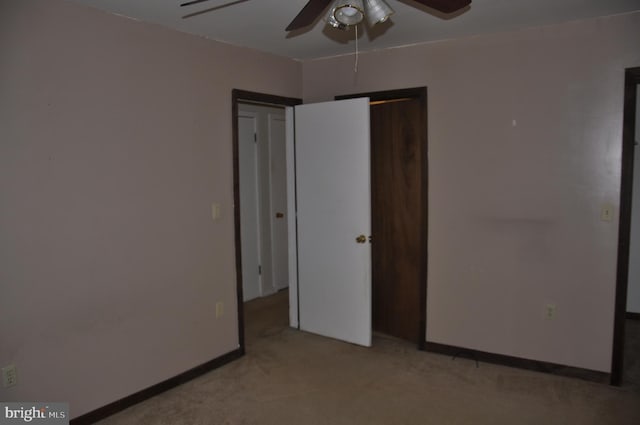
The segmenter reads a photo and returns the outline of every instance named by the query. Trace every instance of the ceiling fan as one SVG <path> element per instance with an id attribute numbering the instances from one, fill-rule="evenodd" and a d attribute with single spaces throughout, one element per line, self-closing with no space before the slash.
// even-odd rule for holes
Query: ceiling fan
<path id="1" fill-rule="evenodd" d="M 344 29 L 357 24 L 366 16 L 368 21 L 372 25 L 386 21 L 393 11 L 384 0 L 309 0 L 299 13 L 289 24 L 285 30 L 290 31 L 301 29 L 313 23 L 329 4 L 333 3 L 329 13 L 326 18 L 327 23 L 335 28 Z M 452 13 L 465 7 L 470 4 L 472 0 L 412 0 L 416 2 L 444 13 Z M 211 0 L 192 0 L 179 5 L 188 6 Z M 232 1 L 229 5 L 246 1 Z"/>

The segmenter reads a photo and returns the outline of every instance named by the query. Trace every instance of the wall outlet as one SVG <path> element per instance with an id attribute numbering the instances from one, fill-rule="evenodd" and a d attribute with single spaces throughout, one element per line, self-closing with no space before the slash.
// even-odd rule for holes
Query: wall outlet
<path id="1" fill-rule="evenodd" d="M 224 305 L 222 302 L 218 302 L 216 303 L 215 312 L 216 318 L 223 316 L 224 312 Z"/>
<path id="2" fill-rule="evenodd" d="M 2 373 L 3 387 L 8 388 L 17 385 L 17 374 L 15 365 L 9 365 L 2 368 Z"/>
<path id="3" fill-rule="evenodd" d="M 555 318 L 556 310 L 556 306 L 553 304 L 546 304 L 544 309 L 544 313 L 545 319 L 550 320 L 554 319 Z"/>

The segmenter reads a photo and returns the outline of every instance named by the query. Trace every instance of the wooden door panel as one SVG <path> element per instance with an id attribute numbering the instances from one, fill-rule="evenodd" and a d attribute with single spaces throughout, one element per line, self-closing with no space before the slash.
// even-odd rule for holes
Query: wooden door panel
<path id="1" fill-rule="evenodd" d="M 423 192 L 422 159 L 424 154 L 421 135 L 424 131 L 420 99 L 408 99 L 371 105 L 372 175 L 372 231 L 373 235 L 372 254 L 373 279 L 372 284 L 372 317 L 373 330 L 415 342 L 425 337 L 420 335 L 422 285 L 420 281 L 422 262 L 426 259 L 420 258 L 422 238 L 421 232 L 423 224 Z"/>

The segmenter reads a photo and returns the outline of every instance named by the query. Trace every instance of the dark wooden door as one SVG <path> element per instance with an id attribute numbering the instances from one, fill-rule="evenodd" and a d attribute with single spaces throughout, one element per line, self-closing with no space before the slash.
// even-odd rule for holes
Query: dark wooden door
<path id="1" fill-rule="evenodd" d="M 372 191 L 372 276 L 372 324 L 374 330 L 414 342 L 424 340 L 421 327 L 425 319 L 423 310 L 425 282 L 420 281 L 425 277 L 422 268 L 426 262 L 426 228 L 426 165 L 426 144 L 424 140 L 425 126 L 421 100 L 415 98 L 380 102 L 372 102 L 370 112 L 371 131 Z"/>

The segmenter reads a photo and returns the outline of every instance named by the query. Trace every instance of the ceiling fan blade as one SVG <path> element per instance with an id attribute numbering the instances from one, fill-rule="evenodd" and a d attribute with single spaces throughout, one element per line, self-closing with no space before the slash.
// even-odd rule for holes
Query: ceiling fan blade
<path id="1" fill-rule="evenodd" d="M 416 2 L 432 8 L 445 13 L 451 13 L 463 8 L 470 4 L 472 0 L 413 0 Z"/>
<path id="2" fill-rule="evenodd" d="M 286 28 L 286 31 L 290 31 L 299 29 L 309 25 L 315 21 L 315 20 L 323 11 L 329 4 L 333 0 L 310 0 L 303 8 L 299 13 L 291 22 Z"/>
<path id="3" fill-rule="evenodd" d="M 246 2 L 251 0 L 232 0 L 234 1 L 229 1 L 225 3 L 202 10 L 190 13 L 181 17 L 185 19 L 200 15 L 229 7 L 242 3 Z M 209 1 L 207 0 L 193 0 L 198 2 Z"/>
<path id="4" fill-rule="evenodd" d="M 188 6 L 204 2 L 209 1 L 211 0 L 193 0 L 191 1 L 190 1 L 180 4 L 180 7 Z"/>

